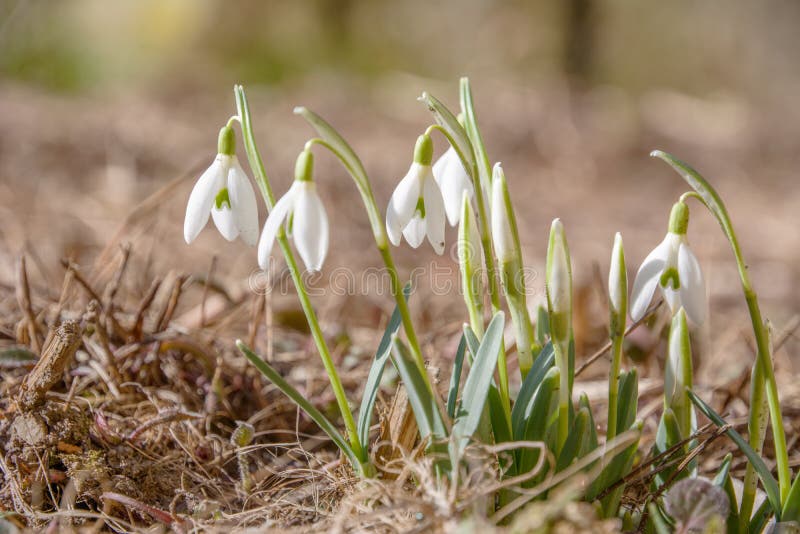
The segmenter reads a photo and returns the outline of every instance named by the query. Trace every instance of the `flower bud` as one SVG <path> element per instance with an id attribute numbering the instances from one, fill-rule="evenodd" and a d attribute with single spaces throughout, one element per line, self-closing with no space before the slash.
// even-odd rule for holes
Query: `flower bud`
<path id="1" fill-rule="evenodd" d="M 555 342 L 568 344 L 571 336 L 572 297 L 572 280 L 570 259 L 568 245 L 565 237 L 563 225 L 558 218 L 552 222 L 547 255 L 546 270 L 546 289 L 550 319 L 550 329 L 551 337 Z"/>
<path id="2" fill-rule="evenodd" d="M 609 274 L 608 289 L 610 320 L 610 333 L 612 337 L 620 337 L 624 335 L 626 322 L 627 306 L 627 275 L 622 238 L 620 233 L 616 233 L 613 247 Z"/>
<path id="3" fill-rule="evenodd" d="M 504 173 L 500 163 L 496 163 L 493 170 L 492 188 L 491 219 L 492 235 L 495 252 L 498 260 L 501 264 L 521 259 L 516 223 Z"/>

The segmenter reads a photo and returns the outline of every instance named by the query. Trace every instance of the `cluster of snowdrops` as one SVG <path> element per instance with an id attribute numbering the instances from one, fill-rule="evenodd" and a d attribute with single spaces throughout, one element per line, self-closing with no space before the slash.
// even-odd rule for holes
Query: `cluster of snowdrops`
<path id="1" fill-rule="evenodd" d="M 236 343 L 243 354 L 328 434 L 360 478 L 379 475 L 370 441 L 373 412 L 384 368 L 391 360 L 405 386 L 418 430 L 420 447 L 440 485 L 452 484 L 472 468 L 464 458 L 470 444 L 496 445 L 496 465 L 500 481 L 489 507 L 492 520 L 506 521 L 533 499 L 545 499 L 557 474 L 580 474 L 586 480 L 580 497 L 596 504 L 600 514 L 665 532 L 697 520 L 681 513 L 680 501 L 696 493 L 713 496 L 711 518 L 727 532 L 758 532 L 770 521 L 783 524 L 800 520 L 800 476 L 792 483 L 768 332 L 725 205 L 711 185 L 691 167 L 661 150 L 651 154 L 672 166 L 691 188 L 672 205 L 666 237 L 640 264 L 630 296 L 621 234 L 614 237 L 608 280 L 609 329 L 611 348 L 605 435 L 598 436 L 591 405 L 584 394 L 574 401 L 574 343 L 572 325 L 572 269 L 565 231 L 560 219 L 553 220 L 547 249 L 546 282 L 547 307 L 534 320 L 530 317 L 519 234 L 506 178 L 500 164 L 490 165 L 477 122 L 468 79 L 460 83 L 460 112 L 455 114 L 427 92 L 420 97 L 434 120 L 417 139 L 410 168 L 394 190 L 383 217 L 366 171 L 352 148 L 332 126 L 307 108 L 294 109 L 316 132 L 298 155 L 293 185 L 277 202 L 254 138 L 251 117 L 243 87 L 234 88 L 237 112 L 219 132 L 218 155 L 193 188 L 186 211 L 184 238 L 191 244 L 211 218 L 224 238 L 258 246 L 258 265 L 267 270 L 276 240 L 288 266 L 315 343 L 330 380 L 344 426 L 344 433 L 265 361 L 241 342 Z M 314 181 L 313 150 L 329 150 L 342 164 L 360 192 L 377 247 L 388 273 L 396 306 L 375 354 L 356 415 L 346 395 L 304 283 L 295 249 L 307 271 L 321 270 L 329 247 L 329 220 Z M 713 213 L 730 243 L 736 260 L 758 350 L 752 373 L 751 415 L 746 440 L 726 423 L 693 392 L 690 325 L 703 323 L 706 314 L 705 285 L 699 263 L 688 244 L 689 202 L 693 199 Z M 685 496 L 672 491 L 637 510 L 621 506 L 624 477 L 636 467 L 642 423 L 637 418 L 638 381 L 636 369 L 621 369 L 623 344 L 630 320 L 636 323 L 648 313 L 658 289 L 672 315 L 664 376 L 664 406 L 652 455 L 688 454 L 696 444 L 697 410 L 723 429 L 749 459 L 738 497 L 727 457 L 713 481 L 699 477 L 694 459 L 661 467 L 653 477 L 654 495 L 663 495 L 664 486 L 685 487 Z M 426 239 L 439 255 L 444 251 L 446 224 L 458 227 L 458 260 L 468 321 L 464 326 L 445 397 L 432 385 L 407 303 L 412 292 L 395 267 L 391 247 L 405 242 L 417 249 Z M 519 391 L 509 391 L 504 308 L 508 310 L 513 326 L 521 383 Z M 235 124 L 239 124 L 254 180 L 270 214 L 260 230 L 256 192 L 236 156 Z M 768 423 L 772 423 L 777 480 L 761 456 Z M 446 140 L 447 148 L 434 164 L 434 134 Z"/>

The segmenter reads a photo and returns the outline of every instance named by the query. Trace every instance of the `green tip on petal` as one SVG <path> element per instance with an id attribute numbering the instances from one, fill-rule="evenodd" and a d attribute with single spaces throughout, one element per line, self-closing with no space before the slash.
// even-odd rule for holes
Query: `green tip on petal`
<path id="1" fill-rule="evenodd" d="M 236 147 L 235 132 L 231 126 L 226 125 L 220 129 L 218 140 L 218 153 L 224 155 L 231 156 L 235 154 Z"/>
<path id="2" fill-rule="evenodd" d="M 229 192 L 227 188 L 222 188 L 218 193 L 215 198 L 215 206 L 217 210 L 221 210 L 225 205 L 229 209 L 231 209 L 231 205 L 229 196 Z"/>
<path id="3" fill-rule="evenodd" d="M 433 153 L 433 143 L 431 137 L 427 134 L 423 134 L 418 137 L 414 152 L 414 162 L 423 165 L 431 166 Z"/>
<path id="4" fill-rule="evenodd" d="M 678 201 L 673 205 L 670 216 L 669 225 L 669 232 L 681 235 L 685 235 L 688 227 L 689 219 L 689 208 L 684 202 Z"/>
<path id="5" fill-rule="evenodd" d="M 313 180 L 313 154 L 308 150 L 303 150 L 297 157 L 295 169 L 295 181 L 304 181 L 308 182 Z"/>

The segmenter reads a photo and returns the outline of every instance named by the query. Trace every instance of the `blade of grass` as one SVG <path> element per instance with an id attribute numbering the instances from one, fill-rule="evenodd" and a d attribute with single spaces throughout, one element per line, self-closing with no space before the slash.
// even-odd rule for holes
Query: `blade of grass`
<path id="1" fill-rule="evenodd" d="M 770 503 L 777 518 L 780 519 L 780 515 L 782 511 L 780 495 L 778 484 L 761 457 L 755 452 L 738 432 L 732 428 L 729 428 L 726 433 L 746 456 L 753 466 L 760 478 L 768 497 Z M 715 424 L 720 427 L 727 424 L 717 413 L 691 390 L 687 390 L 689 397 L 698 409 Z"/>
<path id="2" fill-rule="evenodd" d="M 240 340 L 236 340 L 236 346 L 240 351 L 267 379 L 277 387 L 310 417 L 330 438 L 349 459 L 354 468 L 360 469 L 360 463 L 353 450 L 333 424 L 299 392 L 281 376 L 279 372 L 271 366 Z"/>
<path id="3" fill-rule="evenodd" d="M 373 411 L 385 365 L 391 354 L 392 342 L 392 336 L 396 335 L 401 325 L 402 320 L 399 308 L 395 307 L 378 347 L 376 354 L 370 369 L 363 393 L 358 422 L 358 432 L 361 443 L 366 448 L 368 443 Z M 411 283 L 407 283 L 403 290 L 404 296 L 408 300 L 411 292 Z"/>

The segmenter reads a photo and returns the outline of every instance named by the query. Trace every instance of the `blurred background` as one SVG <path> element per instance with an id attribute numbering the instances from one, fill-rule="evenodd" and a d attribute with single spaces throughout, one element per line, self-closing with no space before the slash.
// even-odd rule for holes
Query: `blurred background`
<path id="1" fill-rule="evenodd" d="M 294 158 L 312 131 L 291 113 L 294 105 L 305 104 L 332 122 L 354 146 L 372 177 L 379 203 L 384 204 L 410 162 L 414 141 L 432 119 L 416 98 L 424 89 L 456 108 L 459 76 L 470 76 L 490 158 L 503 162 L 518 212 L 527 265 L 542 273 L 549 223 L 555 216 L 564 219 L 570 241 L 586 339 L 603 339 L 605 317 L 601 293 L 614 231 L 623 232 L 631 275 L 649 250 L 664 237 L 670 206 L 686 186 L 662 163 L 647 156 L 658 147 L 689 161 L 716 185 L 728 203 L 757 287 L 780 330 L 799 311 L 800 191 L 797 186 L 800 167 L 800 3 L 793 0 L 632 2 L 624 0 L 512 1 L 484 0 L 345 0 L 224 2 L 220 0 L 0 0 L 0 281 L 13 286 L 15 257 L 28 253 L 32 282 L 57 294 L 63 272 L 59 259 L 70 258 L 98 278 L 109 275 L 102 267 L 124 241 L 142 261 L 139 285 L 172 269 L 205 274 L 214 255 L 218 258 L 216 274 L 234 294 L 246 295 L 256 253 L 239 242 L 227 243 L 209 227 L 191 248 L 183 243 L 181 225 L 187 197 L 197 175 L 214 158 L 217 130 L 235 111 L 232 86 L 242 82 L 249 94 L 258 139 L 277 193 L 289 187 Z M 713 219 L 694 204 L 689 237 L 707 272 L 711 306 L 720 310 L 704 328 L 724 359 L 725 348 L 740 340 L 745 314 L 730 251 Z M 327 270 L 345 266 L 357 270 L 381 264 L 355 190 L 333 158 L 320 155 L 317 178 L 334 228 Z M 337 297 L 319 300 L 324 319 L 375 326 L 391 303 L 381 296 Z M 434 298 L 423 290 L 416 311 L 432 325 L 463 321 L 459 298 Z M 396 252 L 404 272 L 435 258 L 428 247 L 413 253 L 405 246 Z M 542 298 L 543 279 L 534 279 L 532 307 Z M 443 139 L 436 138 L 437 154 L 444 150 Z M 451 258 L 436 260 L 454 268 Z"/>

